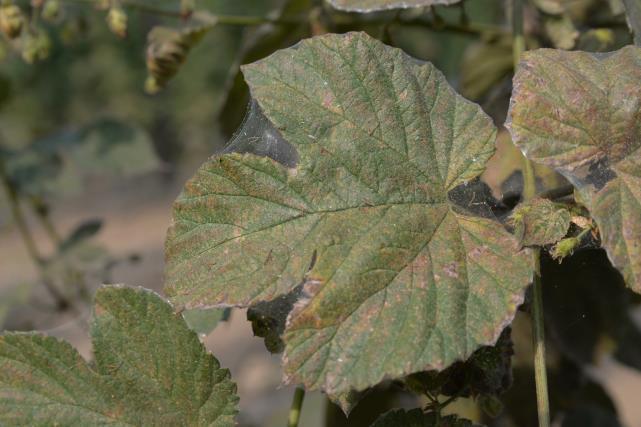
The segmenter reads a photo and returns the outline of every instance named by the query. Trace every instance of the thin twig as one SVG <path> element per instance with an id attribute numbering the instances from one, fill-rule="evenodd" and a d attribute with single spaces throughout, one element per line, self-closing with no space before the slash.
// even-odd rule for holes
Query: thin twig
<path id="1" fill-rule="evenodd" d="M 10 206 L 12 216 L 30 257 L 40 274 L 42 283 L 50 294 L 59 309 L 63 310 L 71 306 L 69 300 L 47 279 L 45 271 L 45 262 L 43 258 L 40 254 L 26 221 L 24 213 L 20 204 L 18 194 L 7 173 L 3 162 L 0 159 L 0 179 Z"/>
<path id="2" fill-rule="evenodd" d="M 50 218 L 48 206 L 40 199 L 35 197 L 31 197 L 30 200 L 32 209 L 52 242 L 56 248 L 59 248 L 62 242 L 62 238 L 61 237 Z"/>
<path id="3" fill-rule="evenodd" d="M 523 21 L 523 0 L 513 0 L 512 4 L 513 12 L 512 21 L 513 53 L 514 69 L 516 69 L 521 59 L 522 55 L 525 50 L 524 24 Z"/>
<path id="4" fill-rule="evenodd" d="M 223 15 L 209 14 L 209 17 L 215 19 L 216 23 L 220 25 L 230 25 L 249 26 L 266 24 L 267 23 L 288 25 L 301 22 L 299 20 L 295 20 L 266 16 Z M 163 8 L 130 0 L 121 0 L 121 5 L 125 8 L 152 15 L 180 19 L 187 19 L 183 11 Z M 97 6 L 96 0 L 62 0 L 63 2 L 80 4 L 92 6 Z"/>
<path id="5" fill-rule="evenodd" d="M 535 381 L 536 385 L 537 405 L 539 424 L 540 427 L 550 427 L 550 415 L 547 378 L 546 359 L 546 351 L 544 330 L 543 307 L 542 285 L 539 268 L 540 268 L 540 250 L 536 250 L 535 255 L 536 270 L 534 275 L 533 292 L 532 313 L 533 329 Z"/>

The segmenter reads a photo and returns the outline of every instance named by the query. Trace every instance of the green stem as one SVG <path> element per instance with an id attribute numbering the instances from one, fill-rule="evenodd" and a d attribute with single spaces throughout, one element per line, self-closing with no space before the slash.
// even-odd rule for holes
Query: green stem
<path id="1" fill-rule="evenodd" d="M 523 157 L 523 175 L 524 183 L 523 194 L 522 196 L 523 200 L 529 200 L 536 197 L 536 179 L 534 169 L 532 163 L 525 157 Z"/>
<path id="2" fill-rule="evenodd" d="M 4 164 L 0 159 L 0 179 L 10 206 L 12 216 L 30 257 L 36 267 L 41 275 L 43 284 L 54 300 L 58 308 L 62 310 L 69 307 L 70 303 L 64 295 L 46 278 L 45 269 L 45 262 L 43 258 L 40 254 L 26 221 L 24 213 L 21 206 L 17 192 L 6 172 Z"/>
<path id="3" fill-rule="evenodd" d="M 525 43 L 523 19 L 523 0 L 513 0 L 512 4 L 513 14 L 512 18 L 513 36 L 513 56 L 514 66 L 515 70 L 520 60 L 522 55 L 525 50 Z"/>
<path id="4" fill-rule="evenodd" d="M 533 325 L 534 365 L 537 401 L 537 407 L 539 427 L 550 427 L 550 415 L 548 391 L 546 361 L 546 351 L 544 329 L 542 285 L 540 274 L 540 249 L 536 248 L 534 252 L 534 266 L 533 297 L 531 313 Z M 515 70 L 520 61 L 525 48 L 523 17 L 523 0 L 513 0 L 512 4 L 513 10 L 513 57 Z M 529 200 L 536 196 L 536 186 L 534 169 L 532 163 L 525 157 L 523 171 L 524 181 L 523 200 Z"/>
<path id="5" fill-rule="evenodd" d="M 536 250 L 535 257 L 536 268 L 533 286 L 532 316 L 533 324 L 534 358 L 535 381 L 536 385 L 537 405 L 539 424 L 540 427 L 550 427 L 550 415 L 548 391 L 546 364 L 546 353 L 544 329 L 543 306 L 542 285 L 539 268 L 540 268 L 540 250 Z"/>
<path id="6" fill-rule="evenodd" d="M 288 423 L 287 426 L 290 427 L 297 427 L 299 423 L 301 411 L 302 406 L 305 395 L 305 391 L 302 387 L 297 387 L 294 394 L 291 407 L 289 413 Z"/>

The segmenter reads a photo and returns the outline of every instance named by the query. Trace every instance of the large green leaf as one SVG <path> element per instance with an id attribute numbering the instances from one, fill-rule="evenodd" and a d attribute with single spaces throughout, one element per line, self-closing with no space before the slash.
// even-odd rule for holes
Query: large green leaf
<path id="1" fill-rule="evenodd" d="M 35 334 L 10 333 L 0 336 L 0 424 L 39 426 L 59 425 L 72 426 L 104 425 L 211 426 L 231 426 L 236 412 L 235 386 L 230 380 L 228 371 L 220 368 L 219 363 L 200 343 L 195 333 L 189 330 L 181 316 L 174 313 L 172 307 L 151 291 L 113 286 L 101 288 L 97 294 L 92 332 L 95 358 L 95 368 L 88 365 L 70 345 L 53 338 Z"/>
<path id="2" fill-rule="evenodd" d="M 361 12 L 370 12 L 391 9 L 399 9 L 421 7 L 440 5 L 450 5 L 458 2 L 461 0 L 328 0 L 335 8 L 348 11 Z"/>
<path id="3" fill-rule="evenodd" d="M 622 271 L 629 287 L 641 293 L 641 48 L 630 46 L 611 54 L 595 54 L 549 50 L 538 50 L 527 53 L 516 74 L 508 126 L 515 142 L 531 160 L 554 167 L 576 186 L 599 227 L 603 243 L 613 264 Z"/>
<path id="4" fill-rule="evenodd" d="M 298 151 L 298 165 L 289 169 L 268 158 L 247 154 L 226 154 L 209 159 L 188 183 L 176 203 L 166 246 L 166 292 L 175 303 L 189 307 L 224 305 L 246 306 L 287 294 L 303 283 L 303 292 L 289 315 L 285 331 L 285 373 L 289 381 L 335 393 L 367 388 L 385 377 L 396 377 L 426 369 L 440 369 L 468 356 L 481 345 L 494 343 L 520 303 L 531 276 L 531 257 L 528 251 L 519 252 L 517 241 L 496 222 L 469 214 L 448 198 L 481 172 L 494 150 L 495 127 L 479 107 L 457 95 L 439 71 L 361 33 L 315 37 L 243 69 L 253 95 L 269 120 Z"/>

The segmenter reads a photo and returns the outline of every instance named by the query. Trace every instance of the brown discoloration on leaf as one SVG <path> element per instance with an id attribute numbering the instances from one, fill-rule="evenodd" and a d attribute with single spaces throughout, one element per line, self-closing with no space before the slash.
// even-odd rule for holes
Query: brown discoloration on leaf
<path id="1" fill-rule="evenodd" d="M 568 178 L 579 190 L 580 195 L 599 227 L 603 245 L 613 263 L 623 274 L 629 287 L 641 293 L 641 181 L 641 48 L 629 46 L 607 55 L 546 50 L 528 52 L 515 77 L 508 126 L 515 142 L 531 159 L 554 167 Z"/>
<path id="2" fill-rule="evenodd" d="M 271 300 L 304 283 L 302 296 L 289 314 L 284 336 L 284 372 L 287 380 L 333 393 L 366 388 L 387 377 L 394 378 L 425 369 L 439 369 L 470 354 L 481 345 L 492 344 L 517 308 L 511 302 L 521 298 L 531 276 L 531 260 L 528 251 L 519 252 L 517 241 L 496 222 L 456 213 L 448 197 L 449 191 L 479 175 L 494 150 L 495 127 L 479 107 L 458 96 L 432 64 L 421 64 L 397 49 L 389 48 L 362 33 L 316 37 L 243 68 L 254 99 L 275 128 L 282 129 L 282 137 L 297 149 L 299 161 L 294 173 L 270 159 L 232 153 L 224 156 L 226 169 L 216 157 L 207 162 L 192 180 L 192 186 L 179 197 L 167 241 L 167 292 L 174 301 L 189 305 L 248 304 Z M 206 262 L 213 258 L 218 263 L 211 269 Z"/>
<path id="3" fill-rule="evenodd" d="M 448 276 L 455 279 L 459 277 L 457 270 L 457 266 L 456 263 L 450 263 L 443 268 L 444 273 Z"/>

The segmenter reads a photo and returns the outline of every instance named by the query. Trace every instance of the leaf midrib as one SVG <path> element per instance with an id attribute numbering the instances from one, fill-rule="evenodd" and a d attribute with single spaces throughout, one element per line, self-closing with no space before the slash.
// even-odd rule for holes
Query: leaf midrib
<path id="1" fill-rule="evenodd" d="M 332 210 L 305 211 L 295 208 L 291 208 L 303 213 L 299 215 L 293 216 L 274 224 L 254 230 L 244 234 L 226 239 L 213 246 L 208 247 L 188 258 L 183 258 L 176 266 L 180 266 L 187 262 L 191 262 L 191 258 L 195 258 L 216 248 L 230 242 L 278 227 L 297 220 L 304 219 L 314 215 L 323 215 L 336 213 L 356 209 L 371 209 L 388 208 L 396 206 L 413 205 L 420 205 L 433 208 L 440 205 L 452 205 L 446 201 L 432 203 L 424 202 L 414 202 L 388 203 L 369 206 L 370 205 L 363 205 L 346 207 Z M 230 225 L 213 222 L 205 222 L 199 223 L 198 227 L 209 225 Z M 179 219 L 178 221 L 183 221 L 194 222 L 190 220 Z M 193 233 L 193 228 L 188 231 Z M 233 225 L 241 229 L 241 226 Z M 253 197 L 248 194 L 247 197 Z"/>

